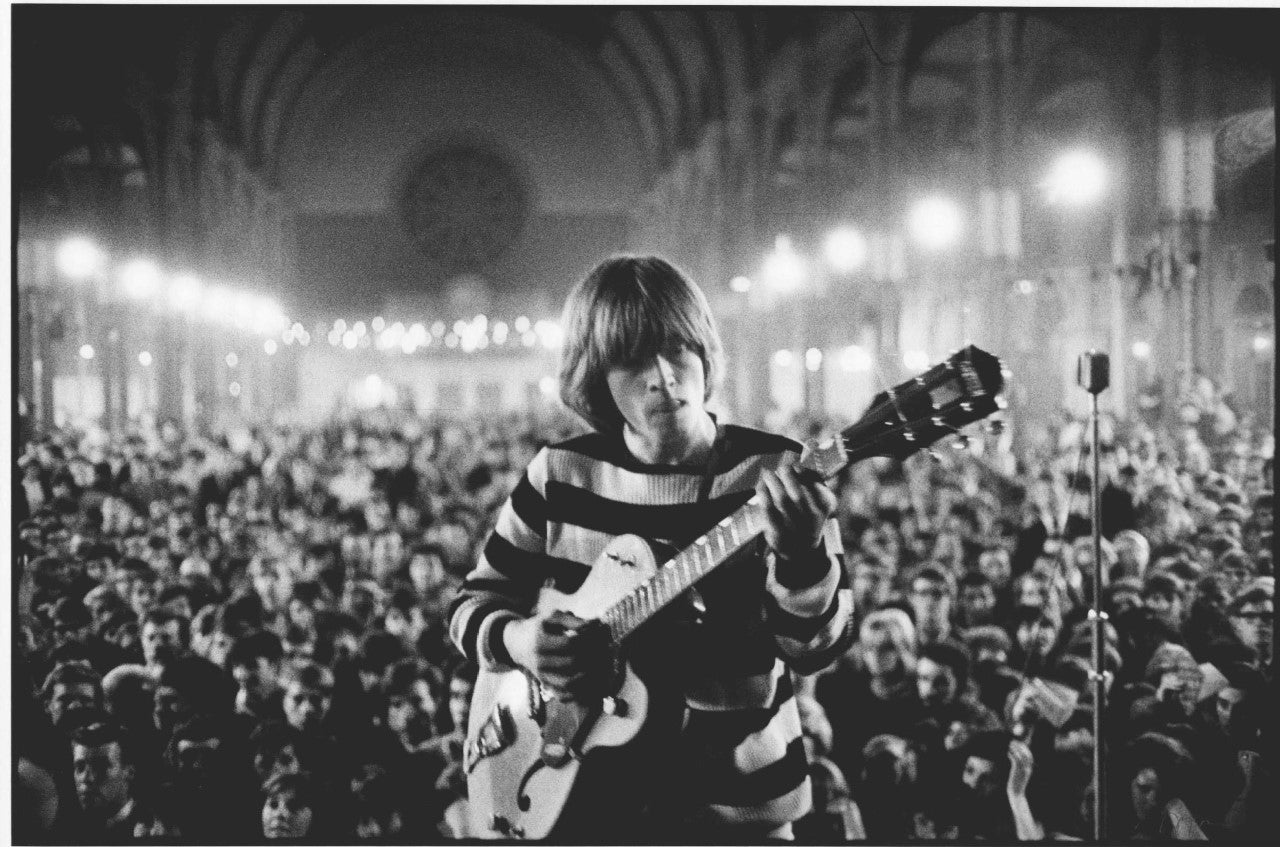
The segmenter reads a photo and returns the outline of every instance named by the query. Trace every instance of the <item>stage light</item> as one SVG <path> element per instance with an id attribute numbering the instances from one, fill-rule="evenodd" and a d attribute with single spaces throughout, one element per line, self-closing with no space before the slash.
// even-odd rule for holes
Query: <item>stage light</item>
<path id="1" fill-rule="evenodd" d="M 865 262 L 868 254 L 867 242 L 860 232 L 852 228 L 845 227 L 834 230 L 828 233 L 825 244 L 826 257 L 833 269 L 845 273 L 855 270 Z"/>
<path id="2" fill-rule="evenodd" d="M 97 273 L 105 263 L 105 256 L 95 243 L 84 237 L 74 237 L 66 240 L 60 244 L 55 255 L 55 264 L 60 272 L 71 279 L 84 280 Z"/>
<path id="3" fill-rule="evenodd" d="M 1256 335 L 1252 340 L 1252 347 L 1255 352 L 1262 353 L 1270 349 L 1272 345 L 1271 339 L 1264 335 Z"/>
<path id="4" fill-rule="evenodd" d="M 1134 342 L 1132 346 L 1132 352 L 1135 357 L 1139 359 L 1147 359 L 1151 355 L 1152 349 L 1150 343 L 1142 340 Z"/>
<path id="5" fill-rule="evenodd" d="M 541 340 L 544 347 L 550 350 L 557 349 L 563 344 L 563 330 L 557 322 L 549 320 L 539 320 L 535 326 L 535 332 Z"/>
<path id="6" fill-rule="evenodd" d="M 143 367 L 148 367 L 152 364 L 153 360 L 152 354 L 150 352 L 143 350 L 138 355 L 138 362 Z"/>
<path id="7" fill-rule="evenodd" d="M 376 316 L 371 321 L 371 329 L 375 332 L 382 332 L 386 325 L 385 319 L 381 316 Z"/>
<path id="8" fill-rule="evenodd" d="M 903 362 L 906 368 L 913 372 L 920 372 L 926 370 L 929 365 L 929 358 L 927 352 L 922 350 L 909 350 L 904 352 L 903 357 Z"/>
<path id="9" fill-rule="evenodd" d="M 1034 291 L 1034 282 L 1029 279 L 1020 279 L 1015 283 L 1018 293 L 1025 296 L 1031 295 Z"/>
<path id="10" fill-rule="evenodd" d="M 264 343 L 264 352 L 268 355 L 275 355 L 278 349 L 277 342 L 273 339 L 267 339 Z"/>
<path id="11" fill-rule="evenodd" d="M 532 324 L 529 318 L 525 315 L 521 315 L 515 320 L 514 327 L 517 333 L 523 334 L 529 331 Z"/>
<path id="12" fill-rule="evenodd" d="M 537 342 L 537 337 L 535 333 L 531 331 L 525 331 L 522 335 L 522 344 L 527 347 L 534 346 Z"/>
<path id="13" fill-rule="evenodd" d="M 794 360 L 794 354 L 789 350 L 783 349 L 775 352 L 773 358 L 773 363 L 779 367 L 790 367 Z"/>
<path id="14" fill-rule="evenodd" d="M 233 352 L 226 354 L 225 361 L 228 368 L 234 368 L 238 366 L 239 362 L 239 358 L 237 354 Z"/>
<path id="15" fill-rule="evenodd" d="M 802 283 L 807 273 L 806 262 L 794 251 L 789 237 L 785 235 L 778 235 L 775 241 L 775 249 L 766 259 L 762 270 L 766 282 L 772 287 L 779 291 L 785 292 L 793 290 Z"/>
<path id="16" fill-rule="evenodd" d="M 871 357 L 866 349 L 858 345 L 850 345 L 842 351 L 840 359 L 841 366 L 844 370 L 852 372 L 865 372 L 870 370 L 872 365 Z"/>
<path id="17" fill-rule="evenodd" d="M 355 334 L 357 338 L 361 338 L 365 336 L 368 330 L 363 320 L 359 320 L 352 326 L 352 330 Z"/>
<path id="18" fill-rule="evenodd" d="M 454 333 L 449 333 L 445 339 L 446 346 L 452 349 L 458 347 L 460 342 L 460 339 L 458 335 Z"/>
<path id="19" fill-rule="evenodd" d="M 493 328 L 493 340 L 495 344 L 502 345 L 506 342 L 509 332 L 509 327 L 504 321 L 498 321 Z"/>
<path id="20" fill-rule="evenodd" d="M 735 276 L 730 282 L 730 286 L 733 291 L 737 293 L 746 293 L 750 291 L 752 286 L 752 280 L 745 276 Z"/>
<path id="21" fill-rule="evenodd" d="M 816 372 L 820 369 L 823 358 L 823 354 L 821 350 L 817 348 L 809 348 L 805 354 L 805 367 L 811 372 Z"/>
<path id="22" fill-rule="evenodd" d="M 171 281 L 168 290 L 168 299 L 171 306 L 176 310 L 184 312 L 195 309 L 201 301 L 203 290 L 203 285 L 197 277 L 189 274 L 183 274 L 174 277 Z"/>
<path id="23" fill-rule="evenodd" d="M 94 347 L 88 344 L 84 344 L 79 349 L 79 354 L 82 359 L 88 360 L 92 360 L 95 355 Z"/>
<path id="24" fill-rule="evenodd" d="M 543 376 L 539 381 L 539 388 L 543 395 L 548 398 L 552 397 L 556 394 L 557 386 L 557 382 L 555 378 L 550 376 Z"/>
<path id="25" fill-rule="evenodd" d="M 431 325 L 431 334 L 437 338 L 441 338 L 445 335 L 446 327 L 443 321 L 437 320 Z"/>
<path id="26" fill-rule="evenodd" d="M 1104 163 L 1095 153 L 1085 150 L 1073 150 L 1064 154 L 1055 161 L 1044 183 L 1048 202 L 1077 206 L 1089 203 L 1101 196 L 1106 186 L 1106 169 Z"/>
<path id="27" fill-rule="evenodd" d="M 121 271 L 120 278 L 124 292 L 130 298 L 142 300 L 153 297 L 159 290 L 161 283 L 161 272 L 159 268 L 153 261 L 142 258 L 131 260 Z"/>
<path id="28" fill-rule="evenodd" d="M 342 333 L 341 341 L 343 346 L 349 350 L 355 349 L 358 344 L 360 339 L 359 336 L 353 328 Z"/>
<path id="29" fill-rule="evenodd" d="M 239 397 L 242 390 L 240 383 L 232 381 L 228 387 L 229 392 L 232 397 Z"/>
<path id="30" fill-rule="evenodd" d="M 931 197 L 918 202 L 911 211 L 908 221 L 909 231 L 918 244 L 928 250 L 940 250 L 950 246 L 956 242 L 963 228 L 962 217 L 959 207 L 951 200 L 941 197 Z"/>

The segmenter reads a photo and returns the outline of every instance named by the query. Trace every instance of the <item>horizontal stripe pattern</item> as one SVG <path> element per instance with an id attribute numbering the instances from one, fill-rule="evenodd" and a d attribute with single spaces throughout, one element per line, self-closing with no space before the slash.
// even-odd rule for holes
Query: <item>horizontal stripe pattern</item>
<path id="1" fill-rule="evenodd" d="M 706 618 L 679 641 L 683 673 L 687 720 L 683 730 L 694 803 L 722 821 L 784 824 L 806 813 L 812 804 L 791 673 L 815 670 L 841 654 L 852 637 L 852 612 L 838 543 L 826 551 L 835 562 L 830 575 L 818 584 L 792 592 L 779 585 L 759 552 L 740 551 L 757 563 L 743 569 L 731 563 L 707 580 Z M 572 592 L 587 578 L 592 564 L 612 539 L 623 533 L 685 545 L 740 508 L 753 494 L 762 469 L 794 461 L 798 445 L 789 439 L 727 424 L 719 428 L 710 498 L 696 503 L 701 477 L 684 469 L 645 466 L 629 455 L 619 435 L 589 434 L 541 450 L 502 509 L 480 559 L 453 606 L 449 633 L 462 651 L 489 664 L 494 658 L 474 643 L 491 622 L 513 610 L 528 613 L 536 604 L 538 590 L 550 579 L 561 592 Z"/>

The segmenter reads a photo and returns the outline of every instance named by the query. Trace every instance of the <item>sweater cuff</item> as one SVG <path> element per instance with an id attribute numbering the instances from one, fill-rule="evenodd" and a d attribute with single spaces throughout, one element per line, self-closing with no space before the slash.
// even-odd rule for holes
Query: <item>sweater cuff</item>
<path id="1" fill-rule="evenodd" d="M 797 559 L 785 559 L 773 553 L 775 577 L 779 585 L 791 591 L 797 591 L 812 587 L 823 580 L 827 575 L 832 565 L 832 560 L 826 551 L 824 542 L 820 541 L 817 547 Z"/>
<path id="2" fill-rule="evenodd" d="M 504 644 L 503 635 L 506 625 L 520 618 L 519 614 L 506 610 L 498 610 L 489 615 L 482 623 L 477 634 L 477 652 L 481 667 L 488 669 L 517 667 Z"/>

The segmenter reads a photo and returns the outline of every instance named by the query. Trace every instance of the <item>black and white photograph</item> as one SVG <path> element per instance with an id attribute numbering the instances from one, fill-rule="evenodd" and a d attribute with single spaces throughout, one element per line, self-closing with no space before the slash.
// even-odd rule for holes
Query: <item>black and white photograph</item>
<path id="1" fill-rule="evenodd" d="M 1280 837 L 1280 707 L 1274 675 L 1275 145 L 1280 4 L 983 5 L 110 3 L 13 3 L 0 21 L 9 215 L 5 362 L 7 598 L 7 843 L 36 845 L 512 842 L 703 845 L 1051 841 L 1270 844 Z"/>

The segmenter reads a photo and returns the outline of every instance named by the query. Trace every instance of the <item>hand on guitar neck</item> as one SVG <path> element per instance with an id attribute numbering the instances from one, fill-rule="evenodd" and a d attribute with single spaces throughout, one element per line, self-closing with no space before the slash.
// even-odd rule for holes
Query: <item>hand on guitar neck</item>
<path id="1" fill-rule="evenodd" d="M 618 672 L 616 648 L 611 642 L 608 629 L 602 622 L 585 620 L 567 612 L 558 611 L 509 622 L 502 632 L 503 643 L 514 661 L 537 677 L 540 682 L 562 699 L 570 700 L 591 695 L 606 695 Z"/>
<path id="2" fill-rule="evenodd" d="M 837 498 L 818 473 L 799 466 L 784 466 L 777 471 L 763 470 L 756 491 L 763 499 L 766 522 L 764 530 L 765 541 L 778 557 L 779 580 L 784 583 L 807 582 L 799 572 L 795 573 L 796 580 L 788 579 L 787 570 L 795 570 L 808 565 L 821 540 L 824 526 L 837 507 Z"/>

